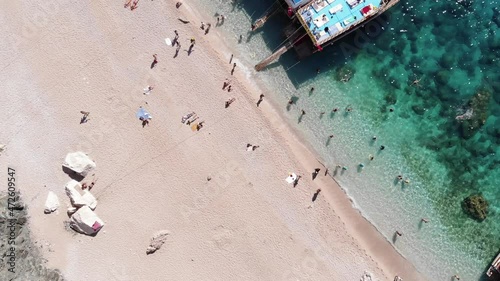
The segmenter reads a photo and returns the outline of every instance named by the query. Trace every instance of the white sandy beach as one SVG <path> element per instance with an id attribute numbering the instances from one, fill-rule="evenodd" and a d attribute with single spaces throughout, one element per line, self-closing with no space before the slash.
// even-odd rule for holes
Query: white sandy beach
<path id="1" fill-rule="evenodd" d="M 255 106 L 260 94 L 266 94 L 242 68 L 252 71 L 252 65 L 241 66 L 235 53 L 236 70 L 234 77 L 230 75 L 230 50 L 220 43 L 214 18 L 209 18 L 187 1 L 177 10 L 174 1 L 140 1 L 137 10 L 124 9 L 122 1 L 48 1 L 8 2 L 0 13 L 1 31 L 7 35 L 0 50 L 0 70 L 2 99 L 0 115 L 4 125 L 0 131 L 0 143 L 7 144 L 7 150 L 0 158 L 3 172 L 8 166 L 16 168 L 18 186 L 28 204 L 34 238 L 40 244 L 49 267 L 58 268 L 69 280 L 361 280 L 365 271 L 375 280 L 393 280 L 397 274 L 405 280 L 426 280 L 358 212 L 338 185 L 324 171 L 315 156 L 280 117 L 274 103 L 266 96 L 260 107 Z M 96 212 L 106 224 L 96 237 L 77 235 L 65 229 L 67 199 L 63 187 L 69 179 L 60 166 L 66 153 L 78 150 L 86 152 L 97 164 L 97 183 L 92 191 L 99 201 Z M 146 255 L 146 248 L 152 235 L 159 230 L 167 230 L 171 233 L 162 248 L 152 255 Z M 43 208 L 48 191 L 55 191 L 62 205 L 58 213 L 44 215 Z M 199 132 L 180 122 L 181 117 L 191 111 L 195 111 L 204 125 Z M 154 117 L 144 129 L 134 114 L 141 105 Z M 178 30 L 182 47 L 178 57 L 174 58 L 175 48 L 165 44 L 165 38 L 174 38 L 174 30 Z M 295 189 L 284 181 L 290 171 L 303 176 Z M 213 23 L 210 33 L 205 36 L 199 26 L 201 21 Z M 233 90 L 229 93 L 221 89 L 225 78 L 231 78 Z M 186 51 L 191 37 L 197 38 L 194 51 L 189 57 Z M 81 110 L 90 112 L 88 123 L 80 124 Z M 158 54 L 159 63 L 151 70 L 152 54 Z M 150 95 L 143 95 L 143 89 L 149 85 L 155 86 Z M 313 182 L 311 174 L 318 166 L 322 170 Z M 223 107 L 225 101 L 233 97 L 237 100 L 227 108 Z M 246 151 L 247 143 L 260 146 L 254 151 Z M 319 187 L 322 191 L 314 203 L 310 200 Z M 177 21 L 178 17 L 192 21 L 188 25 Z"/>

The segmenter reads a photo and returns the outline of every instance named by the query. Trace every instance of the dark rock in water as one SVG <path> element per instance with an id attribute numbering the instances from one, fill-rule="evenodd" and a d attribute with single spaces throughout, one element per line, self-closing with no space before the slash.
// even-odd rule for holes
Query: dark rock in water
<path id="1" fill-rule="evenodd" d="M 477 92 L 471 99 L 468 103 L 468 107 L 473 111 L 472 117 L 461 121 L 461 129 L 462 137 L 466 139 L 470 138 L 485 124 L 489 114 L 489 104 L 491 95 L 489 91 L 482 89 Z"/>
<path id="2" fill-rule="evenodd" d="M 447 85 L 450 78 L 450 72 L 447 70 L 441 70 L 436 74 L 434 78 L 436 83 L 440 85 Z"/>
<path id="3" fill-rule="evenodd" d="M 445 52 L 441 57 L 439 61 L 439 64 L 442 68 L 449 69 L 455 65 L 456 61 L 456 57 L 451 54 L 452 53 Z"/>
<path id="4" fill-rule="evenodd" d="M 499 94 L 494 94 L 493 97 L 496 103 L 499 104 L 500 104 L 500 81 L 495 81 L 491 83 L 493 90 L 494 93 L 498 93 Z"/>
<path id="5" fill-rule="evenodd" d="M 500 38 L 497 36 L 490 36 L 488 39 L 488 45 L 490 49 L 500 49 Z"/>
<path id="6" fill-rule="evenodd" d="M 487 218 L 488 208 L 489 204 L 488 203 L 484 197 L 480 194 L 473 194 L 463 200 L 462 205 L 463 210 L 469 215 L 473 218 L 481 222 L 482 221 Z"/>
<path id="7" fill-rule="evenodd" d="M 387 104 L 388 105 L 392 105 L 396 104 L 397 100 L 397 97 L 395 93 L 391 92 L 391 93 L 386 94 L 384 98 Z"/>
<path id="8" fill-rule="evenodd" d="M 354 76 L 355 72 L 354 68 L 349 65 L 345 65 L 341 67 L 335 72 L 335 80 L 344 82 L 348 82 Z"/>
<path id="9" fill-rule="evenodd" d="M 426 111 L 425 108 L 420 105 L 414 105 L 411 107 L 414 112 L 418 115 L 423 115 L 425 112 Z"/>

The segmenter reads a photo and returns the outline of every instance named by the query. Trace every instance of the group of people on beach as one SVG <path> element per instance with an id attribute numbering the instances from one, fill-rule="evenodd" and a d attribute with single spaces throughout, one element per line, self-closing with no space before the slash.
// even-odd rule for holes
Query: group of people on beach
<path id="1" fill-rule="evenodd" d="M 131 7 L 130 8 L 131 11 L 135 10 L 138 6 L 137 7 L 139 0 L 133 0 L 133 3 L 132 0 L 128 0 L 124 5 L 124 9 L 125 8 Z"/>
<path id="2" fill-rule="evenodd" d="M 195 123 L 200 118 L 194 111 L 186 114 L 182 117 L 181 122 L 189 126 L 194 125 L 197 131 L 203 128 L 205 121 Z M 181 45 L 179 41 L 179 34 L 177 30 L 174 30 L 175 36 L 172 42 L 172 46 L 176 46 L 176 53 L 174 57 L 178 55 Z M 127 0 L 124 6 L 132 11 L 138 7 L 139 0 Z M 200 29 L 204 31 L 205 35 L 209 33 L 211 27 L 210 23 L 201 22 Z M 227 78 L 223 83 L 222 90 L 232 91 L 231 81 Z M 83 183 L 81 188 L 89 190 L 93 188 L 97 180 L 94 178 L 90 184 Z M 189 38 L 190 46 L 188 50 L 188 55 L 192 53 L 196 42 L 195 38 Z M 90 112 L 85 111 L 80 111 L 83 116 L 80 123 L 87 123 Z M 230 74 L 234 75 L 237 63 L 233 61 L 233 56 L 232 54 L 228 63 L 233 65 Z M 254 145 L 247 143 L 246 147 L 248 151 L 254 151 L 260 147 L 259 145 Z M 217 15 L 217 26 L 222 25 L 225 19 L 225 15 Z M 158 54 L 154 54 L 151 68 L 153 68 L 159 63 Z M 409 185 L 410 181 L 408 178 L 403 180 L 403 175 L 398 175 L 397 180 Z M 318 188 L 314 194 L 312 201 L 315 202 L 322 189 Z M 230 98 L 224 104 L 227 109 L 235 100 L 235 98 Z M 320 168 L 315 168 L 313 172 L 313 180 L 316 178 L 321 170 Z M 347 166 L 336 165 L 335 170 L 340 169 L 344 172 L 348 170 Z M 261 104 L 264 98 L 264 94 L 260 94 L 259 98 L 257 102 L 257 108 Z M 298 184 L 301 176 L 299 174 L 292 183 L 295 188 Z M 292 96 L 288 101 L 288 106 L 294 105 L 296 101 Z M 353 111 L 353 107 L 349 104 L 345 109 L 346 114 Z M 153 86 L 149 86 L 145 89 L 144 94 L 148 94 L 153 90 Z M 396 229 L 395 235 L 399 237 L 403 235 L 402 231 Z M 141 119 L 143 126 L 148 124 L 150 119 Z M 426 218 L 422 218 L 420 223 L 427 223 L 431 221 Z M 338 112 L 340 108 L 336 107 L 330 112 L 333 114 Z M 305 116 L 306 112 L 302 109 L 300 113 L 301 118 Z M 314 94 L 315 88 L 311 86 L 309 94 Z M 329 141 L 334 138 L 333 133 L 327 137 Z M 325 176 L 329 175 L 329 169 L 325 167 Z M 385 149 L 385 145 L 381 145 L 378 150 L 382 151 Z M 374 160 L 374 156 L 370 154 L 368 158 L 370 161 Z M 177 1 L 176 8 L 180 8 L 182 3 Z M 461 280 L 457 274 L 452 277 L 457 280 Z M 321 119 L 325 113 L 324 111 L 319 113 Z M 373 136 L 372 141 L 376 141 L 377 137 Z M 207 177 L 207 181 L 211 181 L 211 177 Z M 362 162 L 359 167 L 365 167 Z M 317 73 L 321 72 L 318 67 Z"/>

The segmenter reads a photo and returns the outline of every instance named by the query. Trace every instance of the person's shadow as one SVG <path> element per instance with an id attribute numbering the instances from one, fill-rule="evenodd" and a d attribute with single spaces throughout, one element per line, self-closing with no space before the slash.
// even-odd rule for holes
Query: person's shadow
<path id="1" fill-rule="evenodd" d="M 152 69 L 156 66 L 157 62 L 158 61 L 153 61 L 150 66 L 151 70 Z"/>
<path id="2" fill-rule="evenodd" d="M 396 242 L 398 238 L 398 236 L 396 232 L 393 234 L 392 241 L 393 243 L 397 243 Z"/>
<path id="3" fill-rule="evenodd" d="M 319 190 L 315 192 L 312 198 L 312 202 L 315 202 L 316 201 L 318 196 L 320 192 Z"/>
<path id="4" fill-rule="evenodd" d="M 188 55 L 189 56 L 194 50 L 193 49 L 194 45 L 192 43 L 187 51 Z"/>
<path id="5" fill-rule="evenodd" d="M 312 180 L 316 180 L 315 179 L 318 175 L 319 171 L 315 170 L 312 174 Z"/>
<path id="6" fill-rule="evenodd" d="M 297 176 L 296 180 L 293 182 L 293 186 L 294 188 L 298 185 L 299 179 L 300 181 L 301 176 Z"/>
<path id="7" fill-rule="evenodd" d="M 298 119 L 298 123 L 301 123 L 305 114 L 303 114 L 301 113 Z"/>

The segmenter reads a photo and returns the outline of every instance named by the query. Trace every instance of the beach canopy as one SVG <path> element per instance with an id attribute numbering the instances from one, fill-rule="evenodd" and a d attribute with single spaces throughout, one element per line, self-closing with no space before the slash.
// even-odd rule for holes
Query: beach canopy
<path id="1" fill-rule="evenodd" d="M 148 120 L 152 119 L 152 117 L 144 108 L 140 107 L 136 114 L 136 117 L 140 119 L 141 120 Z"/>
<path id="2" fill-rule="evenodd" d="M 67 168 L 75 172 L 81 176 L 84 177 L 96 167 L 96 164 L 84 153 L 80 151 L 72 153 L 68 153 L 63 164 L 63 167 Z"/>

